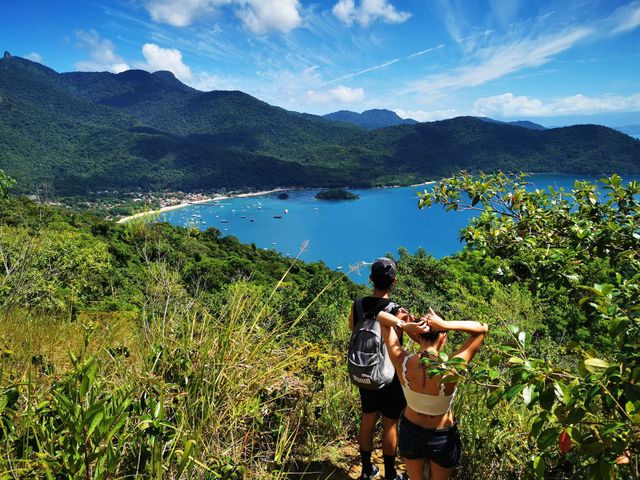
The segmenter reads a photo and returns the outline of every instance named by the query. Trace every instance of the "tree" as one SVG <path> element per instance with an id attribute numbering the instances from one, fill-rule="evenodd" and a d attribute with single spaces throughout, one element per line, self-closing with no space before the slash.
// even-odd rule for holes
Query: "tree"
<path id="1" fill-rule="evenodd" d="M 7 198 L 9 189 L 15 184 L 15 179 L 7 175 L 4 171 L 0 169 L 0 199 Z"/>
<path id="2" fill-rule="evenodd" d="M 497 349 L 502 355 L 475 372 L 475 378 L 494 385 L 486 403 L 493 408 L 503 400 L 521 399 L 533 413 L 534 419 L 531 435 L 539 451 L 531 465 L 534 475 L 541 479 L 551 462 L 560 463 L 559 454 L 579 475 L 594 478 L 632 477 L 631 469 L 625 468 L 640 445 L 640 185 L 634 181 L 624 185 L 618 174 L 602 180 L 602 187 L 589 182 L 576 182 L 571 192 L 531 189 L 524 175 L 497 174 L 473 176 L 463 173 L 442 180 L 420 195 L 419 208 L 440 204 L 448 210 L 475 210 L 480 212 L 460 234 L 469 249 L 487 257 L 502 259 L 495 278 L 504 283 L 521 282 L 533 292 L 562 288 L 574 308 L 583 310 L 592 337 L 603 346 L 598 352 L 577 337 L 560 347 L 563 358 L 562 364 L 552 364 L 543 358 L 536 358 L 530 333 L 513 326 L 506 326 L 513 340 Z M 576 333 L 567 328 L 566 334 Z"/>

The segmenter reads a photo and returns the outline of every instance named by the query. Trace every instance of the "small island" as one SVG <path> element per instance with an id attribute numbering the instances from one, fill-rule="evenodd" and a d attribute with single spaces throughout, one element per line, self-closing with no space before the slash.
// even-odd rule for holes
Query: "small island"
<path id="1" fill-rule="evenodd" d="M 278 199 L 283 200 L 289 199 L 289 194 L 285 192 L 282 192 L 277 195 L 277 197 Z"/>
<path id="2" fill-rule="evenodd" d="M 329 189 L 318 192 L 315 196 L 316 199 L 325 200 L 354 200 L 359 199 L 359 195 L 355 194 L 344 189 L 338 188 Z"/>

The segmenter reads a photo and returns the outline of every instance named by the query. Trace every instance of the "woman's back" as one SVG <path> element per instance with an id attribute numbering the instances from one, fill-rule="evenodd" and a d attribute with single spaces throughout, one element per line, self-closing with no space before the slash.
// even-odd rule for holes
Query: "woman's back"
<path id="1" fill-rule="evenodd" d="M 455 397 L 456 389 L 455 383 L 441 381 L 442 375 L 429 376 L 429 363 L 423 363 L 421 357 L 417 355 L 407 355 L 403 362 L 401 376 L 403 389 L 408 408 L 406 414 L 417 424 L 426 427 L 441 427 L 451 425 L 453 421 L 453 416 L 451 412 L 451 408 Z"/>

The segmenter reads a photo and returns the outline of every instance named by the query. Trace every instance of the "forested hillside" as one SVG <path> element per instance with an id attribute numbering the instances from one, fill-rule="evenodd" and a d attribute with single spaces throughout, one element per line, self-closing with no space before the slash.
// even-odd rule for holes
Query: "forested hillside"
<path id="1" fill-rule="evenodd" d="M 357 395 L 348 382 L 344 357 L 348 338 L 347 319 L 351 299 L 365 291 L 321 264 L 306 264 L 220 236 L 217 230 L 180 229 L 166 224 L 130 223 L 123 225 L 5 195 L 14 182 L 0 171 L 0 434 L 0 467 L 8 478 L 105 478 L 141 475 L 156 478 L 295 478 L 315 472 L 313 479 L 351 478 L 358 453 L 353 448 L 358 417 Z M 461 382 L 455 406 L 465 450 L 455 478 L 633 479 L 640 439 L 639 313 L 640 185 L 613 176 L 598 187 L 578 181 L 571 192 L 526 191 L 523 178 L 498 175 L 475 177 L 461 175 L 440 181 L 415 206 L 483 210 L 461 233 L 467 245 L 461 253 L 438 261 L 425 252 L 398 251 L 399 282 L 392 296 L 417 315 L 435 307 L 454 320 L 470 318 L 489 323 L 491 331 L 479 356 L 468 366 L 442 358 L 445 372 Z M 461 340 L 453 333 L 448 340 L 454 345 Z"/>
<path id="2" fill-rule="evenodd" d="M 587 125 L 537 131 L 468 117 L 436 122 L 390 127 L 371 131 L 318 117 L 273 107 L 242 92 L 226 91 L 199 92 L 182 84 L 169 72 L 126 71 L 120 74 L 79 72 L 60 74 L 37 63 L 9 55 L 0 60 L 0 167 L 19 180 L 18 187 L 24 193 L 43 187 L 54 194 L 81 195 L 97 190 L 211 190 L 223 188 L 259 188 L 277 186 L 366 186 L 423 181 L 465 168 L 471 171 L 503 169 L 509 171 L 592 173 L 640 173 L 640 142 L 609 128 Z"/>

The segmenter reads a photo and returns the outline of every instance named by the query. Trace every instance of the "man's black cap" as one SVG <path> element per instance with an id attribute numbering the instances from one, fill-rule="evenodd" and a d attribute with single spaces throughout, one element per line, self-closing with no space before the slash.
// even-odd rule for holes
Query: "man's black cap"
<path id="1" fill-rule="evenodd" d="M 396 265 L 394 261 L 386 257 L 376 258 L 371 267 L 371 280 L 376 287 L 382 289 L 388 289 L 396 278 Z"/>

